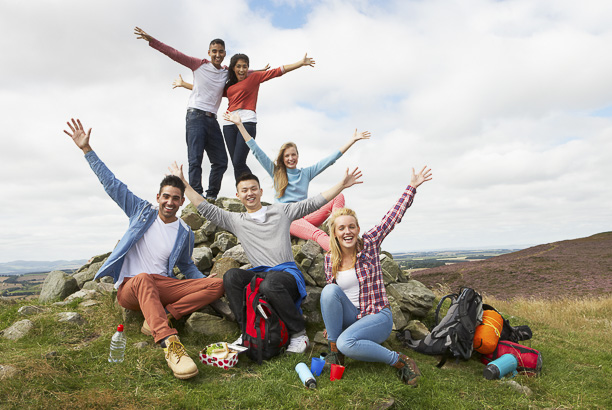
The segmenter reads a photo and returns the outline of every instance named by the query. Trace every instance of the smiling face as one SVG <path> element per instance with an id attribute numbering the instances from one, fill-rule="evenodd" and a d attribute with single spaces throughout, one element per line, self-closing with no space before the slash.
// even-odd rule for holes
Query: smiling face
<path id="1" fill-rule="evenodd" d="M 239 59 L 233 69 L 238 81 L 241 81 L 247 78 L 247 74 L 248 72 L 249 66 L 247 61 L 243 59 Z"/>
<path id="2" fill-rule="evenodd" d="M 283 164 L 284 162 L 286 168 L 291 169 L 295 169 L 297 166 L 299 155 L 297 149 L 293 146 L 289 146 L 291 147 L 286 148 L 283 153 Z"/>
<path id="3" fill-rule="evenodd" d="M 210 45 L 208 52 L 209 57 L 212 64 L 219 70 L 223 61 L 226 55 L 225 46 L 219 43 L 215 43 Z"/>
<path id="4" fill-rule="evenodd" d="M 263 191 L 260 187 L 258 182 L 254 180 L 249 179 L 249 180 L 240 181 L 237 186 L 237 191 L 236 195 L 241 202 L 246 208 L 249 213 L 257 211 L 262 208 L 261 202 L 261 198 Z"/>
<path id="5" fill-rule="evenodd" d="M 177 220 L 176 214 L 185 201 L 185 199 L 180 189 L 169 185 L 161 187 L 160 193 L 157 194 L 157 201 L 159 205 L 159 209 L 158 213 L 161 219 L 166 223 L 173 222 Z"/>
<path id="6" fill-rule="evenodd" d="M 352 250 L 357 246 L 360 229 L 355 217 L 348 215 L 337 216 L 334 222 L 334 236 L 337 240 L 342 250 Z"/>

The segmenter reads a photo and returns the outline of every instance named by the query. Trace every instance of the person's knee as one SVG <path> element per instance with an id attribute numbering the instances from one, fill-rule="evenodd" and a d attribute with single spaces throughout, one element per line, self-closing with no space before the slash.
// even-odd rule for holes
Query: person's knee
<path id="1" fill-rule="evenodd" d="M 343 333 L 338 338 L 336 342 L 337 347 L 339 351 L 347 355 L 349 355 L 351 350 L 355 344 L 356 343 L 356 339 Z"/>
<path id="2" fill-rule="evenodd" d="M 328 300 L 336 298 L 339 296 L 339 292 L 343 292 L 342 291 L 338 285 L 333 283 L 331 284 L 327 284 L 323 289 L 320 296 L 321 300 L 322 303 Z"/>
<path id="3" fill-rule="evenodd" d="M 261 293 L 265 295 L 275 292 L 284 291 L 288 291 L 283 285 L 282 283 L 274 280 L 266 279 L 260 283 L 260 287 L 259 288 Z"/>
<path id="4" fill-rule="evenodd" d="M 238 268 L 232 268 L 225 272 L 222 280 L 224 288 L 225 287 L 229 287 L 233 284 L 232 283 L 236 281 L 236 275 L 240 275 L 240 269 Z"/>

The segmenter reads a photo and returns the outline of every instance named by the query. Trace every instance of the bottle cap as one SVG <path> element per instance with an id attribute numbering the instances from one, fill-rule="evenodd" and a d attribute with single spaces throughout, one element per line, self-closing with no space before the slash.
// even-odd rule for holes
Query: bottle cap
<path id="1" fill-rule="evenodd" d="M 117 331 L 119 332 L 123 332 L 124 328 L 125 327 L 121 324 L 117 326 Z"/>
<path id="2" fill-rule="evenodd" d="M 313 378 L 311 378 L 305 381 L 305 383 L 306 387 L 309 389 L 315 389 L 317 388 L 317 384 L 315 379 Z"/>

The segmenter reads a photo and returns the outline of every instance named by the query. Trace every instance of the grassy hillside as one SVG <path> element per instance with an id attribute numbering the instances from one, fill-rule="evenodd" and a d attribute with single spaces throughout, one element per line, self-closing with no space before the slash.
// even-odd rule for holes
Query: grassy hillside
<path id="1" fill-rule="evenodd" d="M 503 299 L 518 297 L 552 298 L 609 295 L 612 291 L 612 232 L 605 232 L 585 238 L 550 243 L 495 257 L 482 261 L 443 266 L 414 272 L 412 276 L 433 289 L 444 283 L 454 290 L 464 286 L 471 287 L 483 293 Z"/>
<path id="2" fill-rule="evenodd" d="M 435 368 L 438 358 L 408 353 L 416 358 L 424 376 L 417 389 L 401 385 L 390 366 L 348 360 L 344 378 L 340 381 L 330 382 L 328 377 L 318 377 L 318 390 L 308 390 L 302 386 L 293 369 L 299 361 L 309 362 L 310 355 L 318 355 L 320 348 L 316 347 L 304 355 L 283 356 L 259 366 L 242 357 L 237 367 L 228 371 L 199 364 L 200 375 L 188 381 L 180 381 L 171 375 L 160 348 L 150 345 L 142 349 L 134 348 L 133 343 L 152 339 L 139 333 L 140 324 L 127 324 L 128 347 L 124 364 L 107 363 L 109 340 L 121 318 L 111 298 L 105 296 L 99 305 L 86 308 L 74 303 L 66 307 L 50 307 L 44 312 L 31 317 L 34 327 L 29 336 L 19 341 L 0 340 L 0 365 L 11 365 L 20 370 L 18 374 L 0 382 L 0 407 L 4 409 L 109 408 L 192 408 L 215 409 L 225 408 L 304 409 L 332 408 L 349 409 L 372 409 L 392 401 L 394 409 L 465 408 L 612 408 L 609 388 L 612 384 L 612 352 L 609 347 L 612 311 L 612 298 L 595 298 L 551 303 L 519 300 L 504 302 L 488 298 L 488 302 L 501 309 L 513 324 L 529 324 L 534 332 L 534 338 L 528 344 L 540 350 L 545 358 L 541 378 L 518 376 L 512 379 L 533 391 L 529 397 L 498 381 L 486 381 L 482 375 L 483 365 L 474 358 L 467 362 L 446 364 L 442 369 Z M 22 303 L 0 301 L 0 330 L 23 318 L 16 312 Z M 193 358 L 207 344 L 218 341 L 219 337 L 184 336 L 183 341 Z M 79 311 L 88 322 L 82 327 L 56 322 L 55 315 L 61 311 Z M 391 337 L 388 342 L 390 347 L 405 350 Z M 317 329 L 308 328 L 311 338 Z M 180 322 L 178 328 L 181 335 L 185 334 Z"/>

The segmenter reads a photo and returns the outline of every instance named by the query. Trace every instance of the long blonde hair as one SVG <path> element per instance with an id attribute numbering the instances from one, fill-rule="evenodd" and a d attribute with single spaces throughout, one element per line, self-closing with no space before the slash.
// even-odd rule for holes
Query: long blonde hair
<path id="1" fill-rule="evenodd" d="M 341 208 L 334 211 L 327 223 L 329 230 L 330 244 L 330 248 L 332 264 L 332 275 L 335 281 L 342 259 L 342 253 L 337 239 L 335 233 L 335 222 L 338 217 L 343 216 L 352 216 L 355 220 L 358 228 L 359 224 L 356 214 L 352 209 L 346 208 Z M 356 262 L 356 255 L 363 247 L 363 239 L 359 236 L 357 239 L 357 245 L 354 250 L 353 258 L 353 262 Z"/>
<path id="2" fill-rule="evenodd" d="M 286 149 L 293 147 L 298 152 L 296 144 L 292 142 L 287 142 L 282 145 L 280 149 L 279 153 L 275 162 L 274 171 L 274 186 L 276 193 L 276 198 L 281 198 L 284 194 L 288 184 L 287 170 L 284 161 L 284 154 Z"/>

